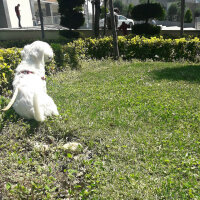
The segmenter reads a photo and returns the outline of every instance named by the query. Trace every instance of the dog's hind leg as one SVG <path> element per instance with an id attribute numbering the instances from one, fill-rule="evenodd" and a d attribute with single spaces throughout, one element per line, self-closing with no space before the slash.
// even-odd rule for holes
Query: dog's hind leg
<path id="1" fill-rule="evenodd" d="M 35 120 L 37 121 L 41 121 L 41 122 L 45 120 L 44 111 L 45 110 L 41 109 L 38 95 L 39 94 L 35 93 L 33 99 L 34 114 Z"/>

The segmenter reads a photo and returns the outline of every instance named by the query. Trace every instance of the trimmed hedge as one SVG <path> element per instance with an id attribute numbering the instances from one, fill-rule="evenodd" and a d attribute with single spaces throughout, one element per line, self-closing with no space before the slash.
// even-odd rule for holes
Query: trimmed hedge
<path id="1" fill-rule="evenodd" d="M 20 49 L 14 48 L 10 49 L 0 49 L 0 94 L 7 94 L 8 90 L 12 89 L 12 82 L 14 75 L 14 70 L 21 61 L 21 58 Z"/>
<path id="2" fill-rule="evenodd" d="M 165 39 L 162 37 L 158 37 L 160 38 L 154 37 L 148 38 L 137 36 L 131 38 L 120 36 L 119 35 L 118 40 L 120 55 L 122 57 L 129 60 L 132 59 L 137 59 L 144 60 L 149 59 L 163 61 L 175 61 L 184 60 L 188 61 L 195 62 L 199 61 L 200 49 L 200 38 L 187 39 L 183 38 L 177 39 Z M 112 57 L 113 55 L 113 46 L 112 37 L 107 37 L 100 39 L 93 39 L 89 38 L 84 40 L 80 39 L 76 41 L 76 45 L 79 49 L 79 43 L 82 48 L 82 53 L 88 58 L 94 58 L 98 59 Z"/>
<path id="3" fill-rule="evenodd" d="M 141 4 L 134 6 L 131 12 L 131 15 L 134 20 L 138 20 L 138 21 L 142 20 L 151 19 L 163 19 L 165 15 L 164 9 L 163 8 L 160 3 L 144 3 L 146 4 Z"/>
<path id="4" fill-rule="evenodd" d="M 19 48 L 23 48 L 25 45 L 30 44 L 36 40 L 28 39 L 30 40 L 24 39 L 26 40 L 0 40 L 0 48 L 11 48 L 15 47 Z M 77 39 L 77 38 L 71 37 L 73 36 L 66 38 L 62 36 L 60 36 L 59 39 L 49 39 L 44 41 L 50 44 L 55 43 L 65 45 L 65 44 L 73 41 Z M 80 35 L 79 35 L 80 37 L 79 38 L 82 36 Z M 76 34 L 72 35 L 75 36 L 75 35 Z"/>
<path id="5" fill-rule="evenodd" d="M 132 33 L 138 35 L 152 35 L 150 36 L 156 35 L 160 35 L 161 29 L 161 27 L 159 26 L 154 25 L 150 24 L 142 23 L 144 24 L 135 24 L 132 28 Z"/>
<path id="6" fill-rule="evenodd" d="M 192 62 L 196 62 L 200 60 L 200 38 L 187 39 L 183 38 L 177 39 L 165 39 L 162 37 L 157 38 L 157 37 L 146 38 L 144 37 L 136 36 L 132 38 L 128 37 L 120 36 L 118 38 L 119 49 L 121 57 L 128 60 L 133 59 L 137 59 L 144 60 L 148 59 L 162 61 L 178 61 L 183 60 Z M 67 65 L 71 67 L 71 69 L 76 69 L 80 68 L 78 60 L 81 59 L 99 59 L 111 57 L 113 56 L 113 46 L 112 37 L 107 37 L 99 39 L 94 39 L 88 38 L 84 40 L 83 39 L 79 39 L 65 45 L 55 44 L 51 44 L 55 54 L 55 58 L 50 64 L 46 66 L 46 73 L 49 74 L 55 73 L 57 71 L 61 71 L 65 69 Z M 12 82 L 14 74 L 14 70 L 21 61 L 21 57 L 20 53 L 21 49 L 15 48 L 8 49 L 0 49 L 0 95 L 7 95 L 8 91 L 12 89 Z"/>

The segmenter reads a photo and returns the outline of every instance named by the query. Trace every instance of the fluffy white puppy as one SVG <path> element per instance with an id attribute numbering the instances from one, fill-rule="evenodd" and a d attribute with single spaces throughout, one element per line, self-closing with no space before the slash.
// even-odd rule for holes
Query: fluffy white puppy
<path id="1" fill-rule="evenodd" d="M 25 46 L 21 53 L 22 57 L 22 62 L 17 66 L 13 83 L 13 87 L 14 93 L 12 98 L 10 102 L 7 107 L 2 110 L 8 110 L 12 106 L 17 113 L 21 116 L 27 119 L 34 119 L 38 121 L 44 121 L 47 116 L 55 115 L 59 115 L 57 107 L 51 97 L 47 95 L 45 76 L 45 62 L 50 61 L 53 57 L 53 51 L 49 44 L 41 41 L 36 41 L 31 44 Z"/>

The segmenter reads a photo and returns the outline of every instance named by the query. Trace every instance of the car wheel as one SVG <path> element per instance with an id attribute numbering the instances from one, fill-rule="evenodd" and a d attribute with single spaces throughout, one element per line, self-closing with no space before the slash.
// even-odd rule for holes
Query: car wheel
<path id="1" fill-rule="evenodd" d="M 132 28 L 133 27 L 133 23 L 131 21 L 129 24 L 130 28 Z"/>

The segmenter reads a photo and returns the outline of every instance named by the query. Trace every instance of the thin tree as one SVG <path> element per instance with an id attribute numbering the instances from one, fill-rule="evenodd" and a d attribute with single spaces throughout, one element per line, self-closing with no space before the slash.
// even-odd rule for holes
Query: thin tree
<path id="1" fill-rule="evenodd" d="M 181 38 L 182 37 L 184 32 L 184 19 L 185 5 L 185 0 L 181 0 L 181 21 L 180 34 Z"/>
<path id="2" fill-rule="evenodd" d="M 104 15 L 104 29 L 103 34 L 105 37 L 106 33 L 107 19 L 107 4 L 108 0 L 104 0 L 104 10 L 105 8 Z"/>
<path id="3" fill-rule="evenodd" d="M 148 22 L 148 18 L 146 18 L 146 20 L 145 21 L 147 25 Z M 147 0 L 147 4 L 151 3 L 150 2 L 150 0 Z"/>
<path id="4" fill-rule="evenodd" d="M 90 0 L 86 0 L 86 5 L 87 19 L 87 29 L 89 26 L 89 6 L 88 3 L 89 5 L 88 1 Z"/>
<path id="5" fill-rule="evenodd" d="M 94 17 L 94 4 L 95 0 L 93 0 L 91 1 L 92 7 L 92 29 L 94 33 L 94 20 L 95 22 Z"/>
<path id="6" fill-rule="evenodd" d="M 41 24 L 41 30 L 42 36 L 42 40 L 46 39 L 45 38 L 44 30 L 43 17 L 41 6 L 40 0 L 37 0 L 38 4 L 39 11 L 39 15 Z"/>
<path id="7" fill-rule="evenodd" d="M 116 60 L 119 59 L 119 55 L 118 42 L 117 38 L 116 25 L 114 14 L 113 4 L 113 0 L 109 0 L 110 14 L 111 21 L 111 25 L 113 37 L 114 54 L 114 57 Z"/>
<path id="8" fill-rule="evenodd" d="M 100 0 L 94 0 L 95 15 L 94 18 L 94 34 L 96 38 L 99 36 L 99 26 L 100 12 Z"/>

